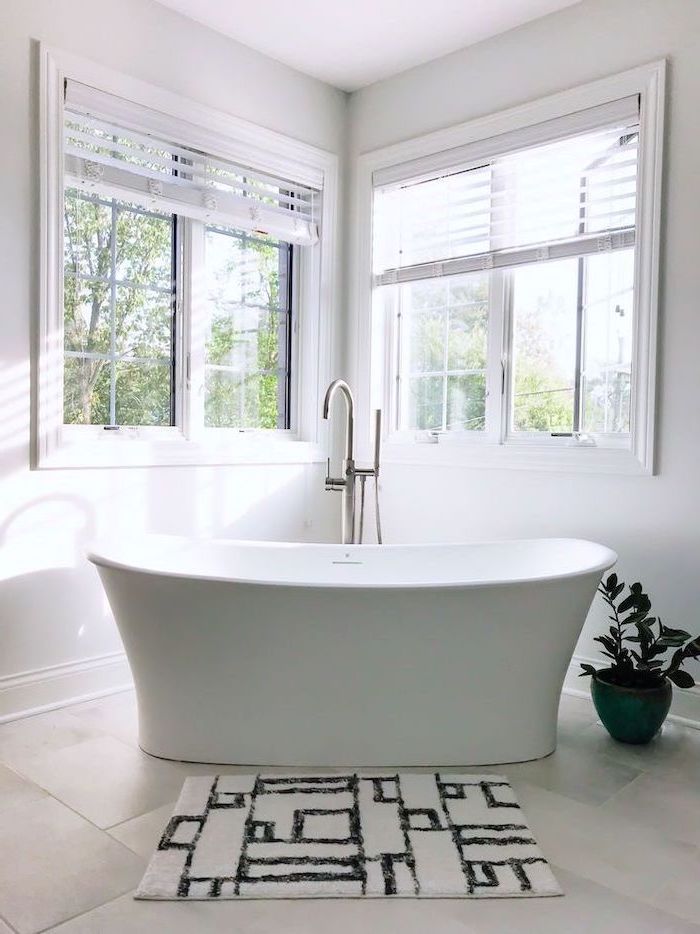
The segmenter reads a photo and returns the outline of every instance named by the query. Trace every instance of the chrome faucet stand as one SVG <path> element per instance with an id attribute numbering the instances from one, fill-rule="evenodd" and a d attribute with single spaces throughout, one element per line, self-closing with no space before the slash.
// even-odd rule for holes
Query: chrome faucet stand
<path id="1" fill-rule="evenodd" d="M 343 462 L 341 477 L 332 477 L 330 473 L 330 459 L 328 457 L 325 490 L 342 492 L 342 544 L 356 544 L 356 490 L 358 477 L 361 481 L 363 490 L 367 476 L 374 478 L 375 488 L 375 502 L 377 522 L 377 539 L 381 544 L 381 528 L 379 519 L 377 486 L 378 482 L 381 433 L 381 410 L 375 410 L 375 428 L 374 465 L 370 468 L 360 468 L 356 466 L 354 458 L 354 399 L 349 386 L 343 379 L 336 379 L 328 386 L 323 405 L 323 418 L 328 420 L 332 402 L 336 393 L 340 392 L 345 400 L 346 412 L 345 456 Z M 362 517 L 359 525 L 362 529 Z"/>

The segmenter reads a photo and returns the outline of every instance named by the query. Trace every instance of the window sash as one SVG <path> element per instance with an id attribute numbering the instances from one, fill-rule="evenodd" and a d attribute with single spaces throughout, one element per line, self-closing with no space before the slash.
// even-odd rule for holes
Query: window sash
<path id="1" fill-rule="evenodd" d="M 461 438 L 480 442 L 522 445 L 545 442 L 555 446 L 591 444 L 608 448 L 631 448 L 632 430 L 625 432 L 590 431 L 583 422 L 583 380 L 585 369 L 583 336 L 585 303 L 577 302 L 575 327 L 577 335 L 573 375 L 575 380 L 572 410 L 573 425 L 571 432 L 557 432 L 516 430 L 513 426 L 515 368 L 513 364 L 514 344 L 513 328 L 514 316 L 512 276 L 508 270 L 495 269 L 489 272 L 489 301 L 488 332 L 485 372 L 486 382 L 485 429 L 450 429 L 445 426 L 447 411 L 443 409 L 442 426 L 425 430 L 404 426 L 403 411 L 409 381 L 415 377 L 462 375 L 468 371 L 453 371 L 446 369 L 416 373 L 403 367 L 401 330 L 404 325 L 398 286 L 379 290 L 383 307 L 390 350 L 387 361 L 394 378 L 388 379 L 392 434 L 395 440 L 413 441 L 425 436 L 435 439 L 457 441 Z M 630 402 L 630 423 L 634 407 Z M 544 262 L 536 265 L 546 267 Z"/>
<path id="2" fill-rule="evenodd" d="M 172 289 L 139 285 L 134 288 L 173 296 L 173 352 L 169 358 L 144 358 L 121 354 L 112 347 L 110 351 L 62 350 L 63 359 L 85 359 L 105 361 L 111 368 L 109 422 L 81 424 L 62 422 L 71 437 L 87 434 L 95 436 L 124 434 L 155 438 L 181 432 L 189 439 L 253 433 L 281 437 L 290 436 L 295 428 L 295 395 L 293 387 L 297 366 L 296 340 L 297 270 L 296 252 L 290 244 L 283 251 L 285 266 L 283 307 L 276 313 L 287 317 L 286 344 L 280 367 L 282 401 L 281 414 L 282 425 L 274 429 L 247 427 L 207 427 L 204 414 L 205 378 L 207 369 L 220 369 L 234 372 L 234 367 L 212 365 L 206 362 L 200 324 L 206 311 L 191 284 L 203 281 L 205 273 L 205 225 L 174 216 Z M 116 423 L 115 364 L 120 362 L 169 367 L 171 413 L 169 426 Z M 65 275 L 81 280 L 103 281 L 110 289 L 110 316 L 113 312 L 115 285 L 130 285 L 129 280 L 117 279 L 113 258 L 107 277 L 87 277 L 70 273 Z M 269 371 L 239 370 L 240 376 L 263 375 Z M 118 214 L 120 207 L 112 208 L 112 202 L 104 200 L 99 202 Z"/>
<path id="3" fill-rule="evenodd" d="M 204 431 L 290 431 L 293 423 L 292 402 L 292 391 L 293 371 L 296 367 L 294 332 L 296 323 L 296 285 L 294 267 L 295 246 L 279 241 L 278 249 L 279 263 L 278 269 L 280 293 L 278 307 L 272 310 L 269 306 L 242 301 L 242 307 L 262 310 L 284 321 L 284 341 L 279 340 L 280 360 L 276 368 L 259 369 L 245 368 L 231 364 L 219 364 L 206 361 L 206 348 L 203 356 L 198 357 L 198 363 L 204 367 L 203 373 L 198 375 L 199 382 L 204 381 L 204 394 L 206 403 L 206 373 L 224 372 L 242 379 L 271 375 L 279 376 L 278 394 L 278 426 L 274 429 L 226 427 L 211 426 L 204 423 Z M 193 237 L 203 239 L 203 244 L 192 254 L 200 258 L 202 280 L 205 274 L 206 254 L 206 236 L 209 232 L 245 242 L 245 232 L 237 231 L 204 225 L 195 225 Z"/>
<path id="4" fill-rule="evenodd" d="M 62 263 L 63 281 L 70 280 L 92 284 L 101 282 L 107 289 L 109 347 L 105 350 L 66 349 L 65 336 L 61 350 L 64 363 L 61 403 L 64 427 L 69 426 L 77 428 L 89 427 L 115 431 L 121 428 L 131 426 L 117 421 L 118 396 L 117 385 L 119 364 L 131 364 L 137 366 L 156 366 L 167 368 L 169 376 L 168 409 L 168 425 L 148 425 L 142 422 L 133 427 L 157 430 L 176 427 L 179 402 L 177 371 L 177 348 L 180 338 L 177 316 L 178 260 L 178 220 L 176 216 L 168 217 L 157 212 L 133 210 L 131 205 L 103 199 L 85 199 L 78 190 L 77 199 L 88 204 L 98 204 L 109 212 L 109 269 L 104 276 L 89 275 L 65 269 L 65 256 Z M 117 226 L 119 217 L 124 214 L 138 214 L 168 222 L 170 229 L 170 286 L 135 282 L 119 276 L 117 268 Z M 170 354 L 166 357 L 147 356 L 121 352 L 117 349 L 116 314 L 119 289 L 166 297 L 170 312 Z M 103 423 L 89 423 L 85 426 L 65 421 L 65 364 L 67 360 L 99 361 L 107 365 L 109 376 L 109 419 Z M 63 293 L 62 321 L 65 329 L 65 287 Z"/>

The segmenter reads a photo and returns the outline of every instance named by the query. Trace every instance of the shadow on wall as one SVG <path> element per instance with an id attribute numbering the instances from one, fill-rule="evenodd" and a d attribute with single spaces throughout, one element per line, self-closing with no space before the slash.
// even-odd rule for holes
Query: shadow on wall
<path id="1" fill-rule="evenodd" d="M 2 649 L 0 660 L 0 675 L 38 668 L 92 655 L 101 650 L 99 643 L 93 646 L 95 629 L 109 620 L 109 610 L 96 580 L 91 580 L 81 566 L 84 546 L 95 534 L 95 509 L 80 496 L 69 494 L 54 494 L 37 498 L 15 509 L 0 523 L 0 642 Z"/>
<path id="2" fill-rule="evenodd" d="M 96 478 L 91 470 L 89 485 L 76 471 L 69 482 L 82 483 L 88 494 L 58 493 L 37 497 L 15 508 L 0 525 L 0 677 L 119 651 L 123 648 L 97 573 L 84 557 L 87 546 L 104 535 L 140 536 L 152 532 L 200 537 L 300 540 L 332 540 L 336 533 L 336 501 L 323 492 L 323 474 L 320 465 L 264 467 L 208 468 L 168 468 L 120 473 L 118 484 L 114 475 Z"/>

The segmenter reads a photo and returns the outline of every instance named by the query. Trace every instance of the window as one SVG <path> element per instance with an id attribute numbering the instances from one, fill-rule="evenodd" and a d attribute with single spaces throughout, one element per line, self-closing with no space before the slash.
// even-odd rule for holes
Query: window
<path id="1" fill-rule="evenodd" d="M 312 192 L 151 135 L 97 115 L 106 112 L 102 99 L 69 84 L 65 124 L 65 146 L 64 421 L 69 424 L 90 424 L 116 430 L 121 426 L 177 426 L 179 309 L 182 305 L 178 268 L 183 265 L 183 281 L 205 280 L 206 302 L 193 304 L 194 311 L 205 307 L 204 320 L 193 321 L 194 330 L 205 332 L 203 428 L 290 429 L 291 423 L 289 388 L 293 363 L 290 346 L 293 323 L 293 283 L 292 246 L 278 235 L 285 232 L 301 246 L 316 242 Z M 179 251 L 180 240 L 190 242 L 190 250 Z"/>
<path id="2" fill-rule="evenodd" d="M 134 465 L 154 463 L 218 463 L 265 458 L 264 445 L 301 441 L 316 443 L 319 386 L 326 375 L 328 334 L 332 325 L 332 234 L 337 158 L 61 53 L 43 49 L 42 170 L 44 216 L 42 228 L 42 305 L 38 361 L 37 466 Z M 286 460 L 317 455 L 287 450 Z"/>
<path id="3" fill-rule="evenodd" d="M 653 347 L 655 338 L 662 66 L 650 66 L 605 82 L 529 106 L 529 113 L 543 112 L 542 122 L 527 123 L 518 111 L 485 119 L 491 132 L 478 136 L 478 122 L 361 157 L 360 177 L 371 183 L 373 223 L 373 276 L 371 378 L 373 402 L 388 411 L 390 444 L 464 442 L 486 463 L 535 463 L 535 456 L 564 464 L 600 462 L 650 470 L 654 374 Z M 485 445 L 512 453 L 511 461 L 484 455 Z M 579 110 L 565 111 L 566 96 L 577 98 Z M 452 145 L 431 150 L 433 138 Z M 403 147 L 412 159 L 396 161 Z"/>
<path id="4" fill-rule="evenodd" d="M 379 189 L 378 255 L 384 266 L 377 272 L 378 287 L 398 291 L 394 300 L 398 349 L 396 422 L 399 429 L 453 432 L 487 432 L 496 437 L 580 438 L 594 435 L 628 439 L 630 427 L 631 326 L 633 311 L 633 248 L 635 237 L 638 106 L 636 99 L 622 102 L 628 112 L 610 126 L 499 156 L 427 178 Z M 502 370 L 509 360 L 506 403 L 500 412 L 487 410 L 488 370 Z M 502 335 L 489 331 L 489 315 L 499 317 Z"/>

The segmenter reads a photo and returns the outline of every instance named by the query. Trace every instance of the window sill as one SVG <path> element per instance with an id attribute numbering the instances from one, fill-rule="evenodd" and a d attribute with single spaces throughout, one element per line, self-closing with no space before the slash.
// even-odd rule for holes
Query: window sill
<path id="1" fill-rule="evenodd" d="M 472 441 L 454 441 L 433 443 L 397 441 L 389 438 L 383 446 L 382 459 L 385 464 L 401 464 L 419 466 L 447 466 L 480 469 L 512 469 L 595 474 L 652 475 L 652 470 L 639 459 L 632 450 L 620 448 L 607 448 L 587 445 L 575 446 L 530 442 L 526 443 L 514 442 L 504 444 L 490 443 L 484 440 Z"/>
<path id="2" fill-rule="evenodd" d="M 283 441 L 278 439 L 244 438 L 197 441 L 188 441 L 181 437 L 167 440 L 138 439 L 122 437 L 96 441 L 92 439 L 76 440 L 61 445 L 40 459 L 36 469 L 78 469 L 201 466 L 270 465 L 324 463 L 326 457 L 316 443 L 291 439 Z"/>

